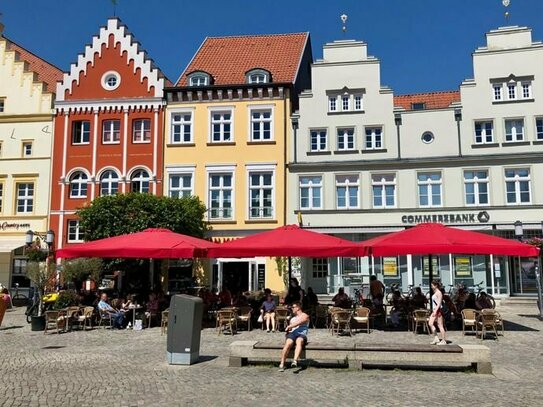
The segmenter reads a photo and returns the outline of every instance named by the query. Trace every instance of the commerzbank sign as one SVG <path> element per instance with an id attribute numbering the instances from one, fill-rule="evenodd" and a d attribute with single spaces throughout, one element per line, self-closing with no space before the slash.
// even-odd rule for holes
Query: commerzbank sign
<path id="1" fill-rule="evenodd" d="M 2 231 L 15 230 L 19 230 L 24 229 L 22 230 L 30 229 L 30 223 L 7 222 L 2 222 L 1 224 L 0 222 L 0 230 Z"/>
<path id="2" fill-rule="evenodd" d="M 490 219 L 490 215 L 485 210 L 477 213 L 470 213 L 456 214 L 452 213 L 413 215 L 403 215 L 401 218 L 402 223 L 405 224 L 433 223 L 454 224 L 479 223 L 487 223 Z"/>

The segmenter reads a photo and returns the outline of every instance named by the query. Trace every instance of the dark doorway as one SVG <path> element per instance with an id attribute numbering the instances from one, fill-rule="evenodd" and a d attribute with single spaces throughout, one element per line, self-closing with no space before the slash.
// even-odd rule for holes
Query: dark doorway
<path id="1" fill-rule="evenodd" d="M 244 292 L 249 290 L 249 262 L 223 262 L 223 277 L 222 281 L 223 285 L 223 289 L 228 289 L 232 294 L 236 293 L 240 291 Z"/>

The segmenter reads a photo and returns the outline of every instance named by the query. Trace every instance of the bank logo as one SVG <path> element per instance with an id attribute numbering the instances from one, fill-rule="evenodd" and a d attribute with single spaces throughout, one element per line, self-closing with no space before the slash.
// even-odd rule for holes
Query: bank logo
<path id="1" fill-rule="evenodd" d="M 477 219 L 482 223 L 486 223 L 490 220 L 490 216 L 487 211 L 482 211 L 477 215 Z"/>

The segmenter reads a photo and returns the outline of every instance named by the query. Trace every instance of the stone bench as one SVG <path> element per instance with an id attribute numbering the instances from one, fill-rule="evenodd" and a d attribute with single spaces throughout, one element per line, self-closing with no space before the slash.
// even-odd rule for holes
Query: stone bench
<path id="1" fill-rule="evenodd" d="M 320 362 L 346 364 L 351 368 L 363 369 L 364 366 L 382 366 L 420 368 L 450 368 L 471 367 L 475 369 L 477 373 L 491 374 L 492 372 L 489 347 L 479 345 L 448 345 L 444 346 L 417 344 L 394 345 L 390 344 L 326 344 L 309 342 L 302 353 L 302 358 L 310 362 Z M 230 346 L 230 353 L 229 366 L 236 367 L 244 366 L 250 361 L 279 361 L 283 344 L 277 343 L 254 341 L 235 341 Z M 291 350 L 290 358 L 293 354 L 293 350 Z"/>

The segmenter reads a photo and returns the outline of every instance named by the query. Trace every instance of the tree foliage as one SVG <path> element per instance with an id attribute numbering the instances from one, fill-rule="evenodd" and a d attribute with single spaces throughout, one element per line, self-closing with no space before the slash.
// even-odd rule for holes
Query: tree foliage
<path id="1" fill-rule="evenodd" d="M 83 281 L 84 281 L 88 278 L 98 283 L 100 277 L 100 273 L 104 267 L 102 260 L 98 258 L 79 258 L 65 261 L 63 268 L 63 276 L 66 281 L 73 283 L 76 287 L 80 287 Z"/>
<path id="2" fill-rule="evenodd" d="M 131 193 L 98 197 L 89 205 L 77 211 L 80 221 L 80 226 L 84 232 L 84 240 L 89 241 L 141 231 L 148 228 L 166 228 L 178 233 L 199 237 L 203 237 L 208 228 L 204 218 L 206 210 L 205 206 L 198 197 L 189 197 L 179 198 L 161 197 L 149 194 Z"/>

